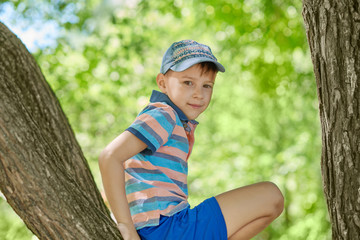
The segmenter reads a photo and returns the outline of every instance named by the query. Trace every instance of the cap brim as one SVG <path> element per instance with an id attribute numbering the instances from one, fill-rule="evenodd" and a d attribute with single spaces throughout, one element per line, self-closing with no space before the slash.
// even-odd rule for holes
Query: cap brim
<path id="1" fill-rule="evenodd" d="M 182 72 L 196 64 L 203 62 L 211 62 L 215 64 L 219 72 L 225 72 L 225 69 L 223 65 L 216 61 L 208 58 L 191 58 L 193 59 L 188 59 L 179 64 L 173 66 L 168 69 L 170 69 L 177 72 Z"/>

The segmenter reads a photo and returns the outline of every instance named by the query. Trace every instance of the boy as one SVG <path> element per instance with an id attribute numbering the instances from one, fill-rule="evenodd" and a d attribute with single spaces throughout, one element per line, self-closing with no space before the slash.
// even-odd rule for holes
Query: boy
<path id="1" fill-rule="evenodd" d="M 100 168 L 105 192 L 112 211 L 118 223 L 118 227 L 125 239 L 160 239 L 215 239 L 249 239 L 261 231 L 282 213 L 283 207 L 283 197 L 279 189 L 273 184 L 269 182 L 258 183 L 233 190 L 208 199 L 191 210 L 187 201 L 188 194 L 187 187 L 187 161 L 191 152 L 194 141 L 194 130 L 197 124 L 195 120 L 207 107 L 210 102 L 217 73 L 226 71 L 212 53 L 209 47 L 191 40 L 184 40 L 172 44 L 164 55 L 160 72 L 157 76 L 156 81 L 161 92 L 153 91 L 149 105 L 139 114 L 134 122 L 130 127 L 111 142 L 101 153 L 99 159 Z"/>

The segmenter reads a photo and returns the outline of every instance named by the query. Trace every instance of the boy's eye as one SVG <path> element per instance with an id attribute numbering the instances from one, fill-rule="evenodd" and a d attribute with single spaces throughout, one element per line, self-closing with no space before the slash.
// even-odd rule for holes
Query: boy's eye
<path id="1" fill-rule="evenodd" d="M 184 84 L 190 86 L 192 86 L 194 84 L 190 81 L 184 81 Z"/>
<path id="2" fill-rule="evenodd" d="M 204 84 L 204 88 L 213 88 L 213 86 L 211 85 L 206 84 L 205 86 Z"/>

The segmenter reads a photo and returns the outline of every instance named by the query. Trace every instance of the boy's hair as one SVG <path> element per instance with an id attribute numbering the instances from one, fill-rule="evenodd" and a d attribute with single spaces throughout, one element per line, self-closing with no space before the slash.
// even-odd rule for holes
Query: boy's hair
<path id="1" fill-rule="evenodd" d="M 201 75 L 211 72 L 216 73 L 218 72 L 218 67 L 212 62 L 201 62 L 199 63 L 198 63 L 201 70 Z M 167 75 L 168 73 L 174 71 L 170 69 L 163 75 Z"/>
<path id="2" fill-rule="evenodd" d="M 218 71 L 218 67 L 212 62 L 203 62 L 199 63 L 201 70 L 202 70 L 201 75 L 205 74 L 209 72 L 212 72 L 217 73 Z"/>

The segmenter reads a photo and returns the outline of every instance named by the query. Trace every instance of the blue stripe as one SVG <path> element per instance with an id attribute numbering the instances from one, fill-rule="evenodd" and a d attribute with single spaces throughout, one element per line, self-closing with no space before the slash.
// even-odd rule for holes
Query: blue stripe
<path id="1" fill-rule="evenodd" d="M 155 169 L 157 170 L 152 170 L 141 168 L 127 168 L 126 171 L 127 172 L 131 174 L 132 173 L 138 173 L 138 174 L 142 173 L 157 174 L 165 174 L 159 170 Z"/>
<path id="2" fill-rule="evenodd" d="M 134 172 L 132 175 L 137 177 L 141 179 L 146 179 L 146 181 L 157 181 L 169 183 L 174 183 L 169 177 L 162 173 L 162 174 L 143 173 L 138 173 L 134 174 Z"/>
<path id="3" fill-rule="evenodd" d="M 131 215 L 133 215 L 144 212 L 152 211 L 156 209 L 159 210 L 163 210 L 167 208 L 171 205 L 175 205 L 175 206 L 179 204 L 179 202 L 158 201 L 157 201 L 155 202 L 144 203 L 143 205 L 136 205 L 132 207 L 130 207 Z"/>
<path id="4" fill-rule="evenodd" d="M 187 184 L 184 183 L 180 181 L 174 180 L 176 179 L 170 179 L 178 186 L 187 194 L 187 188 L 188 190 L 187 185 Z"/>
<path id="5" fill-rule="evenodd" d="M 171 124 L 171 129 L 173 129 L 176 124 L 176 123 L 173 118 L 172 118 L 168 112 L 163 109 L 161 109 L 160 114 L 161 112 L 167 121 L 165 121 Z"/>
<path id="6" fill-rule="evenodd" d="M 146 106 L 143 110 L 139 115 L 140 115 L 147 111 L 152 111 L 150 110 L 154 109 L 158 107 L 151 105 L 147 105 L 149 106 Z"/>
<path id="7" fill-rule="evenodd" d="M 138 183 L 127 184 L 126 182 L 125 187 L 126 193 L 127 195 L 132 193 L 135 192 L 142 191 L 150 188 L 154 188 L 155 187 L 149 184 L 147 184 L 143 182 L 136 182 Z"/>
<path id="8" fill-rule="evenodd" d="M 157 218 L 153 219 L 150 219 L 144 222 L 135 223 L 134 225 L 136 229 L 137 230 L 138 230 L 142 227 L 157 226 L 159 225 L 159 219 Z"/>
<path id="9" fill-rule="evenodd" d="M 159 107 L 149 104 L 138 116 L 138 117 L 142 115 L 142 114 L 146 114 L 152 116 L 155 120 L 161 124 L 164 129 L 170 133 L 172 132 L 176 123 L 175 121 L 170 115 L 167 110 L 164 109 L 164 107 Z M 169 108 L 169 110 L 174 112 L 175 114 L 175 111 Z"/>
<path id="10" fill-rule="evenodd" d="M 171 139 L 177 141 L 179 141 L 183 143 L 188 143 L 188 139 L 184 137 L 178 135 L 172 134 L 170 138 Z"/>
<path id="11" fill-rule="evenodd" d="M 187 143 L 176 141 L 172 139 L 169 139 L 167 143 L 164 145 L 173 147 L 177 148 L 182 151 L 186 153 L 186 155 L 189 151 L 189 144 Z"/>
<path id="12" fill-rule="evenodd" d="M 187 191 L 187 184 L 172 179 L 167 176 L 168 175 L 162 174 L 143 173 L 136 173 L 132 172 L 132 175 L 129 171 L 129 175 L 130 174 L 138 179 L 146 179 L 146 181 L 157 181 L 169 183 L 174 184 L 179 187 L 182 191 L 186 193 Z M 140 191 L 148 188 L 149 187 L 143 186 L 139 183 L 141 190 L 137 190 Z M 137 186 L 137 183 L 134 184 L 130 185 L 129 186 L 129 187 Z M 142 188 L 145 187 L 144 189 Z"/>
<path id="13" fill-rule="evenodd" d="M 135 183 L 139 183 L 140 181 L 140 180 L 133 178 L 131 179 L 130 179 L 125 182 L 125 186 L 130 185 Z"/>
<path id="14" fill-rule="evenodd" d="M 159 145 L 159 146 L 163 145 L 163 141 L 161 137 L 159 136 L 155 130 L 150 127 L 147 123 L 140 120 L 136 120 L 133 125 L 137 126 L 135 128 L 152 142 L 155 146 Z M 156 141 L 155 143 L 153 139 L 157 140 Z"/>
<path id="15" fill-rule="evenodd" d="M 177 162 L 171 161 L 168 160 L 155 157 L 151 157 L 153 156 L 151 155 L 148 156 L 153 158 L 149 161 L 155 166 L 168 168 L 174 171 L 185 174 L 187 173 L 187 166 L 186 168 L 181 164 Z"/>
<path id="16" fill-rule="evenodd" d="M 184 198 L 182 198 L 174 196 L 164 196 L 162 197 L 156 196 L 151 198 L 145 199 L 138 199 L 133 201 L 129 203 L 129 207 L 133 207 L 137 205 L 141 205 L 143 204 L 155 202 L 166 202 L 164 201 L 173 202 L 181 202 L 187 200 Z"/>
<path id="17" fill-rule="evenodd" d="M 181 197 L 185 197 L 182 195 L 181 195 L 178 193 L 174 191 L 168 191 L 171 193 L 177 195 Z M 187 193 L 186 191 L 186 195 L 189 195 Z"/>
<path id="18" fill-rule="evenodd" d="M 163 182 L 174 183 L 182 189 L 182 190 L 187 189 L 187 184 L 183 182 L 173 179 L 165 174 L 159 170 L 150 170 L 142 168 L 127 168 L 125 171 L 129 174 L 135 177 L 139 176 L 145 179 L 150 180 L 152 179 L 147 178 L 143 177 L 146 176 L 150 176 L 147 174 L 152 174 L 154 179 L 159 182 L 161 177 L 164 180 L 160 180 Z"/>
<path id="19" fill-rule="evenodd" d="M 173 131 L 174 127 L 176 123 L 175 122 L 171 117 L 167 111 L 162 108 L 157 108 L 145 113 L 153 117 L 170 135 Z"/>
<path id="20" fill-rule="evenodd" d="M 176 168 L 187 169 L 188 165 L 187 162 L 182 159 L 182 158 L 171 155 L 164 153 L 155 152 L 152 156 L 149 157 L 149 161 L 154 165 L 157 166 L 166 167 L 177 171 Z M 184 171 L 179 171 L 182 172 Z"/>

